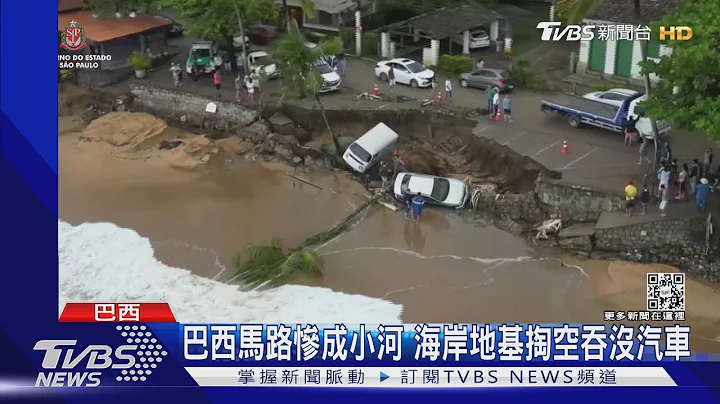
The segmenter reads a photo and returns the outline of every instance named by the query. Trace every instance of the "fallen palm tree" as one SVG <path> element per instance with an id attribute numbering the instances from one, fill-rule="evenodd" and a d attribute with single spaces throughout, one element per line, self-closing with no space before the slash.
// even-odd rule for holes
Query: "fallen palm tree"
<path id="1" fill-rule="evenodd" d="M 378 193 L 357 208 L 340 222 L 327 231 L 316 234 L 308 238 L 297 247 L 293 249 L 284 249 L 279 239 L 274 239 L 264 244 L 249 244 L 234 255 L 230 264 L 236 275 L 231 280 L 238 280 L 254 288 L 264 285 L 277 286 L 286 281 L 293 274 L 304 273 L 314 276 L 322 276 L 323 270 L 323 263 L 316 252 L 309 250 L 310 247 L 326 243 L 337 237 L 349 229 L 368 209 L 382 197 L 382 193 Z"/>

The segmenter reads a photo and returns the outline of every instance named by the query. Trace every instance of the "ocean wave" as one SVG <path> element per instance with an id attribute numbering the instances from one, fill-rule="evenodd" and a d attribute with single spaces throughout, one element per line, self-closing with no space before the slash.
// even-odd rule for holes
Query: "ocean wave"
<path id="1" fill-rule="evenodd" d="M 264 291 L 242 291 L 237 286 L 225 284 L 195 275 L 188 270 L 167 266 L 155 258 L 150 240 L 129 229 L 122 228 L 110 223 L 85 223 L 75 226 L 59 220 L 58 226 L 59 282 L 59 306 L 61 311 L 66 302 L 114 301 L 123 302 L 138 301 L 169 302 L 179 322 L 221 322 L 244 323 L 300 322 L 317 323 L 399 323 L 403 306 L 381 299 L 342 293 L 325 288 L 290 285 Z"/>

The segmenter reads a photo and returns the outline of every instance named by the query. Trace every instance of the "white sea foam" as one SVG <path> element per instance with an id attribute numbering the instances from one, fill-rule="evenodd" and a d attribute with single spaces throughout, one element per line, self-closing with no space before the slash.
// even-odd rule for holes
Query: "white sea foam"
<path id="1" fill-rule="evenodd" d="M 186 270 L 167 266 L 157 260 L 149 240 L 130 229 L 124 229 L 109 223 L 85 223 L 75 227 L 59 220 L 58 227 L 59 280 L 59 302 L 61 311 L 66 302 L 99 301 L 160 301 L 169 302 L 179 322 L 227 322 L 250 323 L 256 322 L 367 323 L 399 322 L 402 306 L 385 300 L 336 292 L 326 288 L 289 285 L 266 291 L 243 291 L 234 286 L 197 276 Z"/>

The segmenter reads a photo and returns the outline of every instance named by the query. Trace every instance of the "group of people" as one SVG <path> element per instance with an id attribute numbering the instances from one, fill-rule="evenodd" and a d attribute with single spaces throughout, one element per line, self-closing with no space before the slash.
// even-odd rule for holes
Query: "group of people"
<path id="1" fill-rule="evenodd" d="M 711 172 L 714 154 L 710 148 L 705 151 L 702 164 L 697 158 L 693 160 L 691 166 L 684 162 L 681 166 L 673 157 L 671 147 L 667 143 L 663 150 L 661 166 L 657 173 L 657 195 L 660 202 L 659 207 L 662 217 L 666 217 L 669 202 L 671 198 L 671 183 L 676 186 L 675 200 L 688 201 L 690 196 L 694 199 L 696 211 L 703 214 L 707 211 L 708 198 L 720 182 L 720 165 L 715 172 Z M 632 181 L 629 181 L 625 188 L 626 208 L 626 215 L 631 216 L 636 201 L 638 192 Z M 646 213 L 647 206 L 650 200 L 650 193 L 647 184 L 643 184 L 643 190 L 639 198 L 641 203 L 642 215 Z"/>
<path id="2" fill-rule="evenodd" d="M 256 70 L 252 70 L 250 75 L 245 75 L 241 72 L 238 73 L 234 81 L 235 88 L 236 94 L 236 101 L 241 101 L 243 93 L 247 93 L 247 97 L 251 102 L 255 102 L 255 94 L 260 91 L 260 75 Z"/>

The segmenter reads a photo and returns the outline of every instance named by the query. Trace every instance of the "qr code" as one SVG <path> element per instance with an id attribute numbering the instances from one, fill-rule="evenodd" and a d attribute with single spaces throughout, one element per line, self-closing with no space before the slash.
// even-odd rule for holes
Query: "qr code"
<path id="1" fill-rule="evenodd" d="M 685 273 L 647 273 L 647 297 L 646 302 L 648 311 L 685 311 Z"/>

